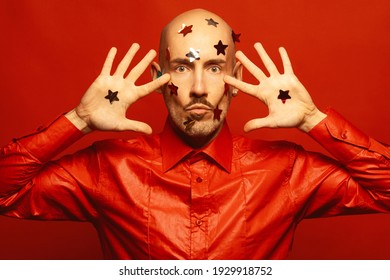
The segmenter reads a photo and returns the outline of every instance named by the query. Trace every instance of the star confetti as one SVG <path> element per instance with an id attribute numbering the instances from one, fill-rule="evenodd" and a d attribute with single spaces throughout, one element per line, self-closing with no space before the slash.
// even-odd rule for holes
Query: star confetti
<path id="1" fill-rule="evenodd" d="M 104 98 L 109 100 L 111 104 L 115 101 L 119 101 L 119 98 L 117 97 L 118 91 L 112 92 L 114 91 L 108 90 L 108 94 L 109 95 L 105 96 L 106 97 Z"/>
<path id="2" fill-rule="evenodd" d="M 289 90 L 283 91 L 285 90 L 279 90 L 278 100 L 279 99 L 281 99 L 284 105 L 284 103 L 285 103 L 287 99 L 291 99 L 291 96 L 289 96 Z"/>
<path id="3" fill-rule="evenodd" d="M 187 34 L 192 32 L 192 29 L 193 25 L 190 25 L 188 26 L 184 24 L 182 24 L 182 28 L 179 30 L 178 31 L 179 34 L 183 34 L 183 36 L 184 38 Z"/>
<path id="4" fill-rule="evenodd" d="M 220 116 L 222 112 L 222 110 L 218 108 L 218 104 L 217 106 L 214 110 L 214 120 L 216 120 L 220 121 Z"/>
<path id="5" fill-rule="evenodd" d="M 228 96 L 229 90 L 229 84 L 225 83 L 224 88 L 224 95 Z"/>
<path id="6" fill-rule="evenodd" d="M 194 124 L 195 124 L 195 120 L 194 120 L 189 117 L 187 119 L 183 124 L 184 125 L 187 127 L 184 129 L 188 130 L 191 129 Z"/>
<path id="7" fill-rule="evenodd" d="M 217 55 L 221 54 L 225 55 L 225 50 L 228 46 L 229 45 L 224 45 L 220 39 L 217 45 L 214 45 L 214 46 L 217 50 Z"/>
<path id="8" fill-rule="evenodd" d="M 200 50 L 196 50 L 192 48 L 190 48 L 189 53 L 186 54 L 186 57 L 188 57 L 191 63 L 192 62 L 196 60 L 199 60 L 200 59 L 200 55 L 199 54 Z"/>
<path id="9" fill-rule="evenodd" d="M 211 18 L 209 19 L 204 19 L 207 21 L 208 25 L 211 25 L 217 27 L 217 26 L 219 23 L 215 21 Z"/>
<path id="10" fill-rule="evenodd" d="M 233 42 L 240 42 L 239 36 L 240 38 L 241 34 L 241 33 L 238 34 L 234 33 L 233 29 L 232 32 L 232 36 Z"/>
<path id="11" fill-rule="evenodd" d="M 170 90 L 171 95 L 176 95 L 177 97 L 178 93 L 178 87 L 176 86 L 172 83 L 168 85 L 168 86 Z"/>

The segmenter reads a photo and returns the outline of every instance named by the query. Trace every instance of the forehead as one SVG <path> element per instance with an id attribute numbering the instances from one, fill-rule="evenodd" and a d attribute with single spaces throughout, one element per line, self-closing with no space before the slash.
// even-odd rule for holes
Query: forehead
<path id="1" fill-rule="evenodd" d="M 167 26 L 165 37 L 166 47 L 172 59 L 177 58 L 185 58 L 191 49 L 199 51 L 200 60 L 204 59 L 215 58 L 229 59 L 233 55 L 235 51 L 231 28 L 221 19 L 214 15 L 201 14 L 199 15 L 185 17 L 185 16 L 176 19 Z"/>

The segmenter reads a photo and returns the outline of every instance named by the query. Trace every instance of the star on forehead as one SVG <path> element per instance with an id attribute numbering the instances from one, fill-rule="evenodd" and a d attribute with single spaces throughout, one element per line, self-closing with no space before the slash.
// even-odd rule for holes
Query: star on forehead
<path id="1" fill-rule="evenodd" d="M 214 45 L 214 46 L 217 50 L 217 55 L 221 54 L 225 55 L 225 50 L 228 46 L 229 45 L 224 45 L 220 39 L 217 45 Z"/>
<path id="2" fill-rule="evenodd" d="M 108 95 L 104 97 L 106 98 L 104 99 L 108 99 L 111 105 L 114 101 L 119 101 L 119 98 L 117 97 L 118 93 L 118 91 L 112 92 L 114 91 L 108 90 Z"/>
<path id="3" fill-rule="evenodd" d="M 220 117 L 222 112 L 222 110 L 218 108 L 218 104 L 217 106 L 214 110 L 213 113 L 214 111 L 214 118 L 212 119 L 220 121 Z"/>
<path id="4" fill-rule="evenodd" d="M 284 105 L 284 103 L 285 103 L 287 99 L 291 99 L 291 96 L 289 96 L 289 90 L 283 91 L 285 90 L 279 90 L 278 100 L 279 99 L 281 99 Z"/>
<path id="5" fill-rule="evenodd" d="M 196 50 L 192 48 L 190 48 L 189 53 L 186 54 L 186 57 L 188 57 L 191 63 L 192 62 L 196 60 L 199 60 L 200 58 L 200 54 L 199 56 L 200 49 Z"/>
<path id="6" fill-rule="evenodd" d="M 240 38 L 241 34 L 241 33 L 238 34 L 234 33 L 233 29 L 232 32 L 232 36 L 233 42 L 240 42 L 239 36 Z"/>
<path id="7" fill-rule="evenodd" d="M 219 23 L 215 21 L 211 18 L 209 19 L 204 19 L 207 21 L 208 25 L 211 25 L 217 27 L 217 26 Z"/>
<path id="8" fill-rule="evenodd" d="M 168 85 L 168 86 L 170 90 L 171 95 L 176 95 L 177 97 L 178 93 L 178 87 L 176 86 L 171 82 L 172 83 Z"/>
<path id="9" fill-rule="evenodd" d="M 187 34 L 192 32 L 192 29 L 193 25 L 191 25 L 187 26 L 186 24 L 182 24 L 182 28 L 179 30 L 178 31 L 179 34 L 183 34 L 183 36 L 184 38 Z"/>

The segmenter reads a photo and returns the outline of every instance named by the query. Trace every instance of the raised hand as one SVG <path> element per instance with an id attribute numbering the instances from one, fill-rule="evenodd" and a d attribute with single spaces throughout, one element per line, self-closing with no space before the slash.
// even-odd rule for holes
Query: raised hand
<path id="1" fill-rule="evenodd" d="M 165 74 L 159 78 L 140 86 L 136 86 L 135 83 L 156 56 L 156 52 L 153 50 L 149 51 L 145 56 L 129 73 L 125 78 L 124 76 L 135 54 L 140 48 L 138 44 L 133 44 L 118 66 L 115 72 L 111 75 L 112 66 L 116 53 L 116 48 L 111 48 L 104 63 L 101 73 L 88 89 L 82 99 L 79 105 L 71 112 L 66 116 L 77 125 L 83 122 L 90 129 L 109 131 L 119 131 L 130 130 L 149 134 L 153 131 L 147 123 L 126 119 L 126 112 L 129 107 L 139 99 L 151 93 L 168 82 L 170 78 L 169 74 Z M 81 124 L 77 127 L 81 128 Z"/>
<path id="2" fill-rule="evenodd" d="M 294 74 L 287 52 L 283 47 L 279 49 L 283 64 L 284 72 L 285 73 L 281 74 L 260 43 L 256 43 L 255 47 L 263 63 L 269 74 L 269 77 L 258 67 L 252 62 L 240 51 L 236 52 L 236 57 L 253 76 L 259 81 L 259 85 L 254 85 L 241 81 L 230 76 L 225 76 L 225 82 L 240 90 L 261 100 L 268 107 L 269 115 L 263 118 L 253 119 L 246 123 L 244 129 L 246 132 L 263 127 L 275 128 L 284 127 L 297 127 L 304 131 L 308 131 L 324 118 L 327 116 L 318 110 L 307 91 Z"/>

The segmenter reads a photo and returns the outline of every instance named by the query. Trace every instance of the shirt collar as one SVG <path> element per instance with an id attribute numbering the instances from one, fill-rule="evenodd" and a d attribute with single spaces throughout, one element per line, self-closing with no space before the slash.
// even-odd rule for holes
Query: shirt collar
<path id="1" fill-rule="evenodd" d="M 213 140 L 213 141 L 206 146 L 199 149 L 195 149 L 189 146 L 175 133 L 168 120 L 167 120 L 161 134 L 160 134 L 162 158 L 162 164 L 163 172 L 166 172 L 190 154 L 193 153 L 203 152 L 215 161 L 219 165 L 228 172 L 230 173 L 231 171 L 233 147 L 232 137 L 226 121 L 217 136 Z"/>

